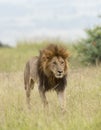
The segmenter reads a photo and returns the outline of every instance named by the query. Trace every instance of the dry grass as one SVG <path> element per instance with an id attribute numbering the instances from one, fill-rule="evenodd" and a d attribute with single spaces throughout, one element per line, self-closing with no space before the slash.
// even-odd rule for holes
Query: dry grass
<path id="1" fill-rule="evenodd" d="M 68 82 L 68 86 L 66 89 L 66 95 L 67 101 L 66 105 L 67 111 L 65 114 L 62 113 L 59 107 L 56 94 L 55 92 L 51 92 L 47 93 L 47 95 L 49 103 L 49 109 L 47 113 L 43 110 L 37 87 L 32 91 L 32 97 L 31 104 L 32 102 L 32 107 L 30 111 L 27 109 L 26 102 L 25 92 L 23 82 L 23 72 L 8 72 L 10 73 L 4 72 L 0 73 L 0 130 L 53 130 L 101 130 L 101 66 L 99 67 L 80 68 L 78 69 L 71 69 L 69 73 Z"/>

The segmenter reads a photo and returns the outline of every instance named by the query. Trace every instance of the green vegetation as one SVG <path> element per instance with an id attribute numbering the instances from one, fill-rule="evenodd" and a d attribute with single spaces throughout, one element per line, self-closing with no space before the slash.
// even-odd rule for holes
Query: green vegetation
<path id="1" fill-rule="evenodd" d="M 39 55 L 39 50 L 40 50 L 45 47 L 48 43 L 48 42 L 35 43 L 31 42 L 21 42 L 20 44 L 19 42 L 15 48 L 0 48 L 0 72 L 5 72 L 5 71 L 7 72 L 16 71 L 14 72 L 22 70 L 24 68 L 25 64 L 30 58 L 34 56 Z M 57 42 L 57 44 L 62 44 L 59 42 Z M 72 48 L 69 44 L 70 48 L 69 46 L 70 50 Z"/>
<path id="2" fill-rule="evenodd" d="M 21 43 L 22 44 L 18 44 L 15 48 L 0 48 L 0 70 L 1 72 L 5 71 L 7 72 L 14 71 L 18 71 L 23 69 L 25 64 L 27 61 L 29 59 L 35 55 L 38 55 L 39 52 L 37 51 L 43 46 L 39 44 L 37 44 Z"/>
<path id="3" fill-rule="evenodd" d="M 86 63 L 94 64 L 99 65 L 101 61 L 101 26 L 97 26 L 92 29 L 87 29 L 86 31 L 87 37 L 86 39 L 82 39 L 77 45 L 75 45 L 76 50 L 78 50 L 78 52 L 80 60 Z"/>
<path id="4" fill-rule="evenodd" d="M 31 110 L 27 109 L 25 92 L 24 88 L 23 79 L 23 72 L 26 61 L 33 56 L 39 54 L 39 49 L 42 49 L 45 45 L 46 47 L 47 42 L 38 44 L 33 43 L 29 44 L 27 41 L 27 43 L 23 43 L 17 44 L 18 45 L 14 48 L 0 48 L 0 130 L 101 130 L 101 66 L 96 66 L 98 67 L 93 66 L 87 67 L 82 66 L 78 60 L 78 53 L 77 51 L 72 45 L 66 44 L 67 48 L 71 51 L 70 67 L 68 79 L 68 86 L 66 89 L 66 99 L 67 97 L 66 104 L 66 113 L 62 113 L 59 106 L 57 99 L 57 96 L 55 92 L 51 92 L 47 93 L 47 95 L 49 103 L 49 107 L 50 108 L 45 111 L 43 109 L 42 105 L 37 88 L 37 85 L 32 92 L 31 101 L 32 105 Z"/>

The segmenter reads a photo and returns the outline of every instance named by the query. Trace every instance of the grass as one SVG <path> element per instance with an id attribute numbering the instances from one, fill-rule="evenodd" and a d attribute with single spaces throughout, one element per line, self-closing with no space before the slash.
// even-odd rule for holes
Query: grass
<path id="1" fill-rule="evenodd" d="M 3 72 L 17 71 L 22 70 L 22 69 L 24 66 L 26 62 L 30 57 L 31 59 L 31 56 L 38 55 L 39 46 L 38 48 L 37 46 L 39 45 L 35 46 L 37 45 L 34 46 L 33 44 L 27 44 L 25 45 L 21 44 L 14 48 L 0 48 L 0 71 Z"/>
<path id="2" fill-rule="evenodd" d="M 37 88 L 37 85 L 32 92 L 31 99 L 31 103 L 32 105 L 31 110 L 28 110 L 26 104 L 26 100 L 24 87 L 23 82 L 23 69 L 24 65 L 28 58 L 32 55 L 37 55 L 39 49 L 38 44 L 36 48 L 32 45 L 19 45 L 15 48 L 12 48 L 0 49 L 0 130 L 101 130 L 101 66 L 97 67 L 79 67 L 81 68 L 70 67 L 70 69 L 68 79 L 68 85 L 66 89 L 66 113 L 63 114 L 60 109 L 58 102 L 56 93 L 54 91 L 47 93 L 47 97 L 49 102 L 49 109 L 46 111 L 44 111 L 42 105 Z"/>
<path id="3" fill-rule="evenodd" d="M 31 43 L 30 44 L 27 42 L 25 43 L 21 42 L 23 43 L 18 43 L 16 47 L 14 48 L 0 48 L 0 72 L 13 72 L 11 71 L 15 72 L 20 71 L 24 68 L 25 64 L 28 60 L 29 59 L 34 56 L 39 55 L 39 50 L 40 50 L 46 46 L 47 44 L 47 42 L 43 43 L 43 42 L 39 44 L 40 43 L 33 43 L 35 44 Z M 70 45 L 68 45 L 69 50 L 74 53 L 73 47 Z M 72 62 L 74 62 L 75 57 L 72 56 L 71 61 Z M 76 59 L 75 63 L 77 61 Z"/>
<path id="4" fill-rule="evenodd" d="M 32 107 L 30 111 L 27 109 L 26 102 L 25 92 L 23 82 L 23 72 L 17 72 L 1 73 L 0 76 L 1 81 L 0 84 L 0 105 L 1 103 L 0 112 L 0 129 L 3 130 L 27 130 L 31 129 L 40 130 L 44 129 L 45 130 L 53 130 L 51 129 L 60 130 L 100 130 L 101 128 L 101 77 L 101 67 L 97 68 L 91 67 L 92 68 L 87 68 L 75 70 L 70 70 L 70 72 L 68 82 L 68 86 L 66 90 L 67 105 L 66 106 L 67 111 L 64 115 L 61 111 L 58 104 L 57 97 L 55 92 L 51 92 L 47 93 L 48 100 L 49 102 L 49 110 L 47 113 L 43 110 L 38 91 L 36 86 L 32 92 L 32 97 L 31 104 L 32 102 Z"/>

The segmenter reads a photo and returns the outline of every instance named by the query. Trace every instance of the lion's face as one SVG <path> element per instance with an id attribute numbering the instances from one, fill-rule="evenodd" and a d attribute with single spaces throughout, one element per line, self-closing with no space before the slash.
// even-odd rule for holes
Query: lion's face
<path id="1" fill-rule="evenodd" d="M 49 63 L 48 66 L 48 70 L 57 78 L 61 78 L 65 75 L 67 70 L 66 61 L 61 57 L 53 57 Z"/>
<path id="2" fill-rule="evenodd" d="M 44 73 L 44 74 L 48 76 L 48 77 L 53 76 L 56 78 L 63 78 L 63 76 L 67 74 L 68 64 L 67 65 L 68 51 L 64 48 L 60 47 L 52 45 L 42 51 L 40 53 L 40 68 Z"/>

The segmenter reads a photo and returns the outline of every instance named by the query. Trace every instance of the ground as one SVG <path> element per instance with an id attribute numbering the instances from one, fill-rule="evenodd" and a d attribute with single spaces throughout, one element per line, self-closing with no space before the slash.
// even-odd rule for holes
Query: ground
<path id="1" fill-rule="evenodd" d="M 68 78 L 68 84 L 66 90 L 66 110 L 68 110 L 64 113 L 61 112 L 58 102 L 56 93 L 52 91 L 48 93 L 47 94 L 48 99 L 49 103 L 49 109 L 44 111 L 42 105 L 37 88 L 37 84 L 35 87 L 31 94 L 32 94 L 31 101 L 31 110 L 27 109 L 25 92 L 24 88 L 23 77 L 23 70 L 14 71 L 6 72 L 0 72 L 0 130 L 101 130 L 101 66 L 97 67 L 91 66 L 90 67 L 72 68 L 70 68 Z"/>

